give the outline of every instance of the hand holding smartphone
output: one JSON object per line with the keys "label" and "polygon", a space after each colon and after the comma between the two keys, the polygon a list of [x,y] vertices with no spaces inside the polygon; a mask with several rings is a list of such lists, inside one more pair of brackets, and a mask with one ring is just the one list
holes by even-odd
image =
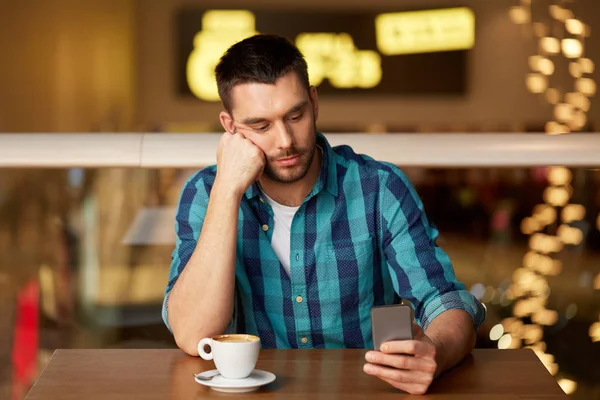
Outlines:
{"label": "hand holding smartphone", "polygon": [[371,308],[371,321],[373,341],[373,350],[379,351],[382,344],[389,341],[402,340],[413,340],[413,311],[410,306],[402,304],[394,305],[379,306]]}

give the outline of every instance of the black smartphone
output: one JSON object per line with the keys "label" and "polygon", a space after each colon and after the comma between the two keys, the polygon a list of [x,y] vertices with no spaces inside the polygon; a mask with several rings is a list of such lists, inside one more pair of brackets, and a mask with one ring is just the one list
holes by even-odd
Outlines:
{"label": "black smartphone", "polygon": [[382,344],[389,341],[400,340],[413,340],[413,311],[410,306],[403,304],[393,305],[379,306],[371,308],[371,321],[373,341],[373,349],[379,351]]}

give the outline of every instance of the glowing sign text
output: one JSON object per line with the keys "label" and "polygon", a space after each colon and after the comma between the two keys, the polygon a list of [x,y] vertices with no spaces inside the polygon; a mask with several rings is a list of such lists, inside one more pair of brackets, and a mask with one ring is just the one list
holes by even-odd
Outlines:
{"label": "glowing sign text", "polygon": [[376,18],[375,22],[377,46],[382,55],[396,55],[469,49],[473,47],[475,39],[475,18],[473,12],[468,8],[454,8],[448,9],[379,14]]}
{"label": "glowing sign text", "polygon": [[317,86],[321,84],[324,79],[328,79],[331,85],[338,88],[368,88],[376,86],[381,80],[382,73],[381,66],[381,57],[376,51],[356,49],[352,37],[346,33],[301,33],[296,39],[295,44],[304,55],[308,65],[308,70],[311,84]]}
{"label": "glowing sign text", "polygon": [[255,34],[255,17],[249,10],[211,10],[204,13],[202,20],[203,29],[194,36],[194,49],[189,56],[186,67],[186,76],[189,87],[196,97],[208,101],[219,101],[217,86],[214,75],[214,70],[221,56],[233,44]]}

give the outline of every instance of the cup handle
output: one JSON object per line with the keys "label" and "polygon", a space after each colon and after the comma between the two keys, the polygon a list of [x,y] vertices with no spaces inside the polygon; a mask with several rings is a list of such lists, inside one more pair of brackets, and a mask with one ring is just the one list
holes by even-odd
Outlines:
{"label": "cup handle", "polygon": [[[209,338],[203,338],[198,344],[198,352],[201,357],[205,360],[209,361],[213,359],[212,344],[212,340]],[[208,353],[204,351],[205,346],[209,346],[210,348],[210,352]]]}

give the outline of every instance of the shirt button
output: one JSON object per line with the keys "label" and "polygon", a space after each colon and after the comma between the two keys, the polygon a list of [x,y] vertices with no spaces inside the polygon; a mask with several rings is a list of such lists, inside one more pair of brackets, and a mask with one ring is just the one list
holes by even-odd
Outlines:
{"label": "shirt button", "polygon": [[304,338],[301,338],[301,342],[304,344],[308,343],[308,339],[306,337],[302,337]]}
{"label": "shirt button", "polygon": [[260,197],[259,200],[261,203],[264,203],[264,201],[262,197]]}
{"label": "shirt button", "polygon": [[296,261],[299,261],[299,254],[296,254]]}
{"label": "shirt button", "polygon": [[297,296],[296,298],[296,302],[299,303],[301,303],[303,300],[302,296]]}
{"label": "shirt button", "polygon": [[262,225],[262,230],[266,232],[267,230],[268,232],[269,226],[265,224],[266,225]]}

